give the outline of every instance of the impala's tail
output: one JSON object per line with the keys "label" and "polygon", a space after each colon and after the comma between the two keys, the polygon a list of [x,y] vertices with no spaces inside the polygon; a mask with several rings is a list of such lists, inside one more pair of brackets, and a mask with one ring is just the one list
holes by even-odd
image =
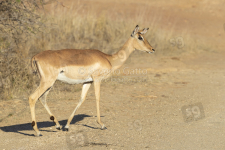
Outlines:
{"label": "impala's tail", "polygon": [[37,61],[35,60],[35,56],[33,56],[31,60],[31,66],[34,74],[36,75],[38,72],[39,78],[40,76],[38,69]]}

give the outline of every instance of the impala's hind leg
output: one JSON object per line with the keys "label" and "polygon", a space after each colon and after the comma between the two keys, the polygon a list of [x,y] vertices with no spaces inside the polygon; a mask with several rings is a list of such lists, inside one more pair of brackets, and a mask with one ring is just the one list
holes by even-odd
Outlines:
{"label": "impala's hind leg", "polygon": [[51,112],[47,104],[46,99],[47,96],[50,90],[50,89],[44,93],[43,96],[42,95],[39,99],[42,104],[45,108],[50,116],[50,119],[53,120],[53,121],[56,125],[56,129],[60,130],[60,125],[57,119],[56,118]]}
{"label": "impala's hind leg", "polygon": [[51,81],[47,82],[40,82],[40,85],[39,86],[33,94],[31,94],[31,96],[29,98],[30,112],[31,110],[32,124],[33,128],[36,132],[38,137],[39,136],[41,135],[39,130],[38,129],[36,120],[35,115],[35,106],[36,102],[39,98],[40,97],[44,94],[46,93],[44,92],[48,92],[48,91],[53,84],[55,82],[50,82]]}
{"label": "impala's hind leg", "polygon": [[71,115],[70,116],[65,127],[65,131],[66,129],[68,131],[70,123],[72,120],[77,110],[85,100],[87,93],[91,85],[91,83],[85,83],[84,85],[83,83],[81,98],[78,104]]}

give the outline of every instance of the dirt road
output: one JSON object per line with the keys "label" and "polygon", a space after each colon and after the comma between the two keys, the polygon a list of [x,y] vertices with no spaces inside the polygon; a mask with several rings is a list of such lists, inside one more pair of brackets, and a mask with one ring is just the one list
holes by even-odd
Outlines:
{"label": "dirt road", "polygon": [[[39,128],[43,136],[38,138],[34,136],[35,133],[31,126],[31,118],[28,103],[28,97],[24,96],[13,100],[2,100],[0,103],[0,150],[33,150],[52,149],[56,150],[69,149],[100,149],[119,150],[123,149],[176,150],[186,149],[191,150],[210,150],[225,149],[225,64],[224,39],[225,35],[223,27],[224,2],[222,0],[217,2],[209,1],[180,1],[179,3],[175,1],[168,2],[163,0],[147,2],[143,0],[139,2],[125,0],[116,2],[99,0],[95,1],[84,0],[79,2],[85,9],[96,9],[97,14],[103,11],[116,12],[116,15],[124,15],[128,17],[133,17],[132,15],[140,10],[146,10],[146,14],[142,17],[153,21],[159,27],[160,31],[159,35],[165,31],[170,31],[173,27],[175,35],[180,36],[184,29],[195,42],[199,42],[210,44],[212,48],[202,46],[198,47],[193,46],[196,51],[187,52],[181,55],[175,52],[174,54],[159,54],[161,51],[156,49],[156,53],[151,55],[139,52],[134,52],[124,66],[120,70],[119,74],[103,82],[101,88],[101,95],[100,106],[102,122],[106,125],[107,130],[100,130],[100,126],[96,122],[96,105],[93,85],[89,91],[86,100],[79,109],[71,124],[69,132],[56,130],[46,111],[39,101],[36,103],[36,116]],[[48,104],[52,112],[57,118],[62,126],[65,126],[67,119],[77,105],[81,92],[81,85],[76,87],[75,93],[66,88],[63,91],[54,87],[48,97]],[[70,0],[67,0],[63,5],[70,6]],[[136,69],[141,72],[131,72]],[[185,42],[184,48],[189,47]],[[159,17],[154,20],[154,16]]]}
{"label": "dirt road", "polygon": [[[133,61],[123,66],[130,69],[141,68],[137,66],[142,66],[141,70],[147,70],[147,74],[125,75],[116,76],[102,84],[101,97],[101,110],[102,120],[107,126],[108,130],[101,130],[96,121],[96,112],[94,90],[92,86],[86,100],[79,110],[73,121],[69,132],[56,130],[46,111],[38,101],[37,103],[36,114],[39,127],[43,135],[42,137],[35,137],[30,122],[30,113],[27,100],[18,100],[15,102],[5,101],[5,108],[16,107],[16,112],[2,121],[0,127],[0,149],[76,149],[161,149],[203,149],[207,150],[216,149],[224,149],[225,135],[224,127],[225,125],[225,96],[224,92],[225,86],[225,73],[224,68],[225,64],[224,59],[225,53],[220,52],[216,53],[202,53],[197,56],[167,57],[157,57],[153,55],[148,55],[140,53],[134,53],[131,57]],[[53,99],[53,94],[49,96],[48,101],[50,108],[60,121],[60,125],[65,125],[68,117],[77,104],[80,91],[74,93],[66,92],[67,97],[70,94],[74,96],[74,100],[61,100]],[[52,93],[56,92],[53,89]]]}

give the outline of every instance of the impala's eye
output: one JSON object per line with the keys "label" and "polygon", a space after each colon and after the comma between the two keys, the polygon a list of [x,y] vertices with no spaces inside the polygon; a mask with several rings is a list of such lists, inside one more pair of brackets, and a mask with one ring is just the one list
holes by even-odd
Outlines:
{"label": "impala's eye", "polygon": [[143,39],[140,35],[138,38],[139,40],[143,40]]}

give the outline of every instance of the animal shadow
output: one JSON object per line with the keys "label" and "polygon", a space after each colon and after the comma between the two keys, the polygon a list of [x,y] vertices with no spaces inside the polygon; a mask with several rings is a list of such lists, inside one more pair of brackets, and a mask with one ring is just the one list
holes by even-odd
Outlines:
{"label": "animal shadow", "polygon": [[[5,132],[12,132],[22,134],[28,136],[34,136],[36,135],[32,134],[23,133],[23,131],[26,131],[33,130],[32,125],[31,127],[31,123],[26,123],[22,124],[19,124],[7,126],[6,126],[1,127],[0,125],[0,130],[4,131]],[[42,128],[46,128],[54,126],[54,123],[51,121],[45,121],[43,122],[37,122],[38,128],[41,130],[39,131],[54,132],[58,132],[56,131],[48,130],[40,129]],[[80,121],[87,117],[93,117],[88,115],[83,114],[79,114],[79,115],[74,116],[73,121],[72,119],[71,124],[75,124],[75,123]],[[65,125],[67,122],[67,120],[63,120],[59,121],[60,125]]]}

